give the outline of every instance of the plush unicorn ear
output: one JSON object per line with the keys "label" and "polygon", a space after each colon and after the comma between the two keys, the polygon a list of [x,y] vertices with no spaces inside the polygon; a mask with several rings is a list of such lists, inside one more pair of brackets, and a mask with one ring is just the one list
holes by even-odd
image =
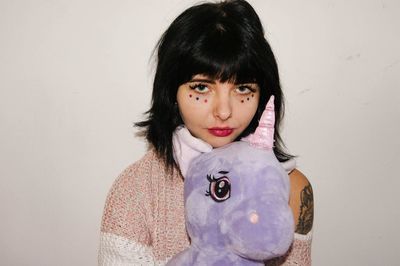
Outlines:
{"label": "plush unicorn ear", "polygon": [[259,122],[258,126],[254,133],[242,139],[242,140],[250,143],[254,147],[266,150],[272,150],[274,141],[274,135],[275,115],[274,100],[274,96],[272,95],[269,100]]}

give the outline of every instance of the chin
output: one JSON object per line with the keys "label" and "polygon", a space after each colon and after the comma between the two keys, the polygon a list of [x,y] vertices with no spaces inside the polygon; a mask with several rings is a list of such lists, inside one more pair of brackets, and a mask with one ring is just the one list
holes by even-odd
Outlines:
{"label": "chin", "polygon": [[215,139],[208,141],[207,142],[214,148],[218,148],[228,144],[234,141],[234,139],[228,138],[219,138],[221,139],[216,139],[215,141]]}

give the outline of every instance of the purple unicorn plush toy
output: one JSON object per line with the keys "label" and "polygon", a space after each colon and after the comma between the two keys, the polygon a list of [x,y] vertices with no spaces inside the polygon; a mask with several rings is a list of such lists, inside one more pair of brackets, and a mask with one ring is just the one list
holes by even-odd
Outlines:
{"label": "purple unicorn plush toy", "polygon": [[191,245],[186,249],[172,258],[167,265],[264,265],[263,261],[282,255],[286,252],[292,243],[294,232],[294,224],[291,210],[288,204],[289,196],[289,178],[272,151],[275,120],[273,95],[267,105],[255,133],[241,140],[202,154],[192,160],[185,175],[184,194],[186,227],[191,240]]}

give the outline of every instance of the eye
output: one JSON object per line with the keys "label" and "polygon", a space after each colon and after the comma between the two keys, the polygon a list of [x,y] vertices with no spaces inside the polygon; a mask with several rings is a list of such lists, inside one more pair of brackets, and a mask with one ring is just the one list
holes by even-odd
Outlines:
{"label": "eye", "polygon": [[206,84],[202,84],[201,83],[197,84],[189,85],[190,88],[196,92],[201,94],[206,93],[210,90],[209,89]]}
{"label": "eye", "polygon": [[219,178],[215,178],[214,176],[207,175],[207,178],[210,182],[209,186],[209,190],[206,192],[206,196],[211,196],[212,199],[217,202],[221,202],[226,200],[230,197],[231,191],[231,184],[229,179],[227,176],[223,176]]}
{"label": "eye", "polygon": [[253,93],[257,90],[256,89],[248,85],[241,85],[236,88],[236,92],[239,94],[245,95],[248,94]]}

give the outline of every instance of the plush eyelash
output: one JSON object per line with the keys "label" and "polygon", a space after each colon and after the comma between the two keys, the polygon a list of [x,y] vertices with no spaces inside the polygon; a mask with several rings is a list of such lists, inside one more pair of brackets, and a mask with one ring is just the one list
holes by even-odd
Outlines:
{"label": "plush eyelash", "polygon": [[[210,183],[216,180],[214,176],[212,175],[207,174],[207,179]],[[210,196],[211,195],[210,190],[207,189],[205,194],[206,196]]]}

